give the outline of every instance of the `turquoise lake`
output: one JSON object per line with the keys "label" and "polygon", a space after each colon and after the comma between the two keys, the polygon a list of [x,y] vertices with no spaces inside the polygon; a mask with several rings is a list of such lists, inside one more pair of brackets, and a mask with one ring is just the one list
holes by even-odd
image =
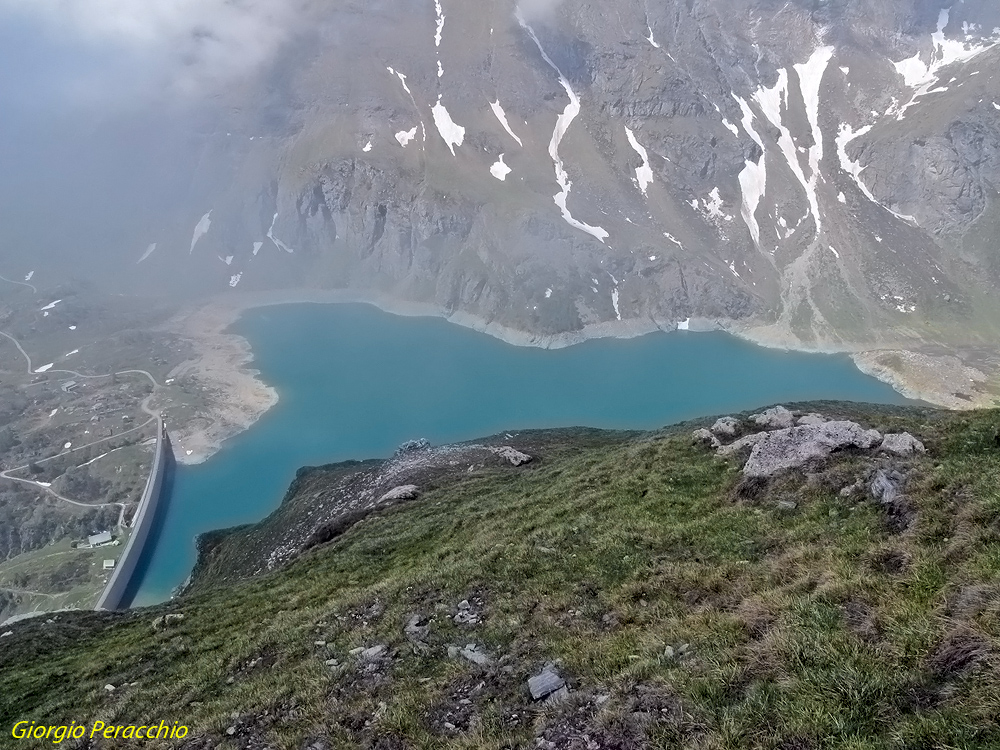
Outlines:
{"label": "turquoise lake", "polygon": [[690,418],[795,401],[829,399],[899,404],[910,403],[888,386],[859,372],[846,355],[819,355],[764,349],[723,333],[670,332],[634,338],[593,340],[557,351],[515,346],[433,317],[396,317],[370,306],[349,304],[297,304],[259,308],[247,312],[233,328],[250,341],[262,379],[279,390],[280,402],[247,431],[228,441],[222,450],[202,465],[178,467],[160,530],[133,604],[145,605],[163,601],[188,577],[195,560],[195,537],[202,532],[260,520],[276,508],[299,467],[355,459],[390,456],[400,442],[424,437],[436,444],[478,438],[503,431],[547,427],[577,426],[652,429]]}

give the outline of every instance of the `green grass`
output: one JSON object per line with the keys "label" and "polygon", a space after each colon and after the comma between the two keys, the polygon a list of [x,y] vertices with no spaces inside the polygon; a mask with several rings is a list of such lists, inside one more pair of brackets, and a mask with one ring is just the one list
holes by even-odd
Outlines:
{"label": "green grass", "polygon": [[[871,469],[872,458],[841,456],[810,480],[799,474],[777,480],[753,503],[737,501],[738,467],[721,462],[681,433],[575,440],[570,432],[548,434],[536,460],[524,469],[493,469],[442,482],[416,501],[368,518],[277,572],[243,582],[214,586],[212,569],[194,593],[159,608],[120,614],[79,613],[25,624],[0,642],[0,714],[5,720],[141,722],[178,720],[224,747],[301,748],[320,736],[332,747],[495,748],[534,747],[537,736],[574,749],[567,737],[587,734],[603,747],[899,749],[1000,747],[1000,687],[996,659],[1000,628],[1000,452],[992,436],[1000,420],[997,411],[953,415],[880,410],[864,414],[878,428],[905,426],[927,441],[929,455],[895,464],[911,476],[906,487],[917,521],[901,534],[889,530],[882,510],[860,494],[842,498],[838,490]],[[556,661],[574,691],[571,700],[557,707],[531,703],[524,681],[547,661]],[[432,617],[429,653],[415,653],[402,633],[407,617],[418,612]],[[447,644],[479,643],[500,662],[486,669],[446,657]],[[347,651],[387,643],[397,656],[367,672]],[[483,623],[470,629],[448,619],[463,598],[483,611]],[[155,631],[150,621],[164,612],[182,612],[184,621]],[[459,717],[455,731],[442,727],[444,715]],[[781,511],[775,501],[791,498],[798,507]],[[220,542],[238,545],[253,528]]]}

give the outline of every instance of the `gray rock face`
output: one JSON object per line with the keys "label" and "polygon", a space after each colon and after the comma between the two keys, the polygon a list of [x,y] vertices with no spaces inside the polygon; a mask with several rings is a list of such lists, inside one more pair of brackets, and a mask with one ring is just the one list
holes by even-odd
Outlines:
{"label": "gray rock face", "polygon": [[910,456],[916,453],[925,453],[926,450],[922,442],[907,432],[897,433],[886,434],[880,447],[880,450],[902,456]]}
{"label": "gray rock face", "polygon": [[416,485],[400,485],[385,493],[379,498],[379,502],[383,502],[414,499],[419,496],[419,491]]}
{"label": "gray rock face", "polygon": [[769,477],[786,470],[800,467],[811,461],[826,459],[833,451],[851,447],[862,449],[869,449],[881,442],[882,436],[875,430],[866,430],[856,423],[848,421],[832,421],[821,425],[792,427],[769,433],[755,444],[743,471],[747,477]]}
{"label": "gray rock face", "polygon": [[722,457],[733,457],[742,454],[748,454],[755,445],[765,439],[769,433],[765,432],[760,432],[748,435],[741,438],[728,445],[717,447],[717,454]]}
{"label": "gray rock face", "polygon": [[894,502],[900,494],[899,488],[903,478],[898,472],[887,472],[880,469],[873,478],[869,486],[869,491],[873,499],[884,504],[890,504]]}
{"label": "gray rock face", "polygon": [[396,449],[395,454],[397,457],[411,452],[427,450],[431,447],[429,441],[423,438],[416,440],[410,440],[403,443]]}
{"label": "gray rock face", "polygon": [[734,438],[739,428],[740,421],[730,416],[726,416],[719,419],[709,428],[712,433],[720,438]]}
{"label": "gray rock face", "polygon": [[506,460],[514,466],[519,466],[527,463],[531,461],[532,457],[509,446],[504,446],[494,449],[495,454]]}
{"label": "gray rock face", "polygon": [[422,641],[426,639],[429,634],[430,628],[430,620],[417,612],[409,617],[407,623],[404,627],[404,633],[407,638],[412,641]]}
{"label": "gray rock face", "polygon": [[540,700],[559,690],[565,686],[565,680],[557,673],[553,667],[548,667],[538,674],[528,679],[528,688],[533,700]]}
{"label": "gray rock face", "polygon": [[778,429],[790,427],[794,424],[795,419],[792,413],[784,407],[779,405],[758,414],[752,415],[750,419],[757,425],[766,429]]}
{"label": "gray rock face", "polygon": [[361,649],[357,655],[360,660],[371,660],[379,658],[387,652],[387,646],[384,644],[379,644],[365,649]]}
{"label": "gray rock face", "polygon": [[722,445],[720,440],[709,430],[704,428],[700,428],[693,431],[692,435],[692,439],[697,443],[710,445],[714,449],[718,449]]}
{"label": "gray rock face", "polygon": [[719,417],[709,429],[712,433],[720,438],[730,438],[735,437],[740,427],[740,421],[732,417]]}
{"label": "gray rock face", "polygon": [[493,660],[488,654],[481,650],[477,644],[469,644],[460,650],[460,655],[468,661],[481,666],[485,666],[491,664]]}
{"label": "gray rock face", "polygon": [[796,420],[796,424],[800,426],[817,425],[823,424],[828,420],[820,414],[816,413],[812,413],[803,415]]}

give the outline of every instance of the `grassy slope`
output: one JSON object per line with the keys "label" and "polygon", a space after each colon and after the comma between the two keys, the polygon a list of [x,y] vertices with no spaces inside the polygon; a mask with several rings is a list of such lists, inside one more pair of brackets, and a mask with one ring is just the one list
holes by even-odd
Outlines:
{"label": "grassy slope", "polygon": [[[926,440],[930,455],[893,464],[911,475],[906,488],[918,518],[908,531],[893,533],[880,508],[860,497],[842,498],[838,490],[871,469],[872,458],[841,456],[810,482],[801,475],[783,478],[752,502],[737,499],[738,467],[720,462],[681,434],[551,445],[526,469],[484,472],[433,490],[417,501],[368,519],[274,575],[216,590],[206,589],[160,608],[121,615],[83,614],[31,622],[0,642],[0,715],[6,721],[180,721],[230,747],[299,748],[322,736],[330,747],[453,748],[535,747],[539,735],[561,748],[607,747],[790,748],[983,748],[1000,746],[1000,682],[996,657],[1000,638],[1000,452],[993,438],[998,412],[961,415],[871,416],[874,426],[904,425]],[[558,661],[576,696],[557,707],[530,703],[523,682],[545,662]],[[414,611],[432,615],[429,654],[414,654],[401,628]],[[486,669],[446,657],[447,644],[480,643],[501,662]],[[380,642],[398,651],[394,658],[359,665],[347,650]],[[448,619],[463,598],[483,613],[484,623],[470,628]],[[162,611],[184,612],[183,622],[155,633],[149,622]],[[791,512],[776,507],[782,497],[799,503]],[[684,656],[668,655],[682,644],[691,644]]]}

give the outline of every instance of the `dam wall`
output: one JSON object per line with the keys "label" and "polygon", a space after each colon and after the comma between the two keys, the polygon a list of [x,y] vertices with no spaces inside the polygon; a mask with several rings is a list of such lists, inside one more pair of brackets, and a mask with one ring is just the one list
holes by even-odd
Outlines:
{"label": "dam wall", "polygon": [[164,477],[172,451],[163,419],[158,417],[157,424],[157,439],[154,451],[154,461],[135,515],[132,524],[132,532],[109,580],[95,608],[99,610],[116,610],[128,605],[126,599],[137,566],[143,554],[160,505],[164,501],[163,492]]}

